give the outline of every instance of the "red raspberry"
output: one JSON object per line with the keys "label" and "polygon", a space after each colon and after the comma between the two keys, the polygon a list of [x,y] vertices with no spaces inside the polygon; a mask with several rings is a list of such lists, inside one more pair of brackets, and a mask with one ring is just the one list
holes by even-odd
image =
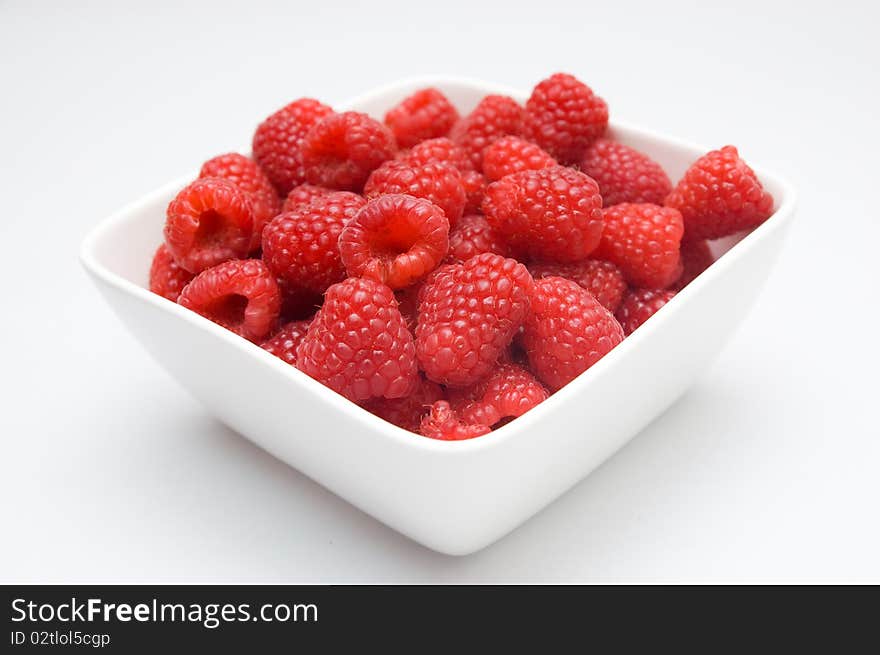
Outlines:
{"label": "red raspberry", "polygon": [[254,158],[280,194],[285,195],[295,186],[305,182],[305,173],[302,160],[302,140],[311,127],[321,119],[332,113],[332,109],[316,100],[308,98],[303,98],[293,102],[271,115],[259,125],[253,137],[252,148]]}
{"label": "red raspberry", "polygon": [[408,286],[435,269],[448,251],[449,222],[441,209],[427,200],[403,194],[388,194],[369,201],[343,230],[338,242],[342,260],[349,275],[368,277],[398,289]]}
{"label": "red raspberry", "polygon": [[308,207],[312,201],[318,198],[322,198],[334,193],[334,190],[307,184],[302,184],[292,189],[288,194],[282,206],[282,212],[294,211],[299,209]]}
{"label": "red raspberry", "polygon": [[450,390],[450,403],[463,422],[476,425],[494,426],[504,418],[520,416],[548,398],[548,393],[541,383],[526,369],[514,363],[504,363],[499,365],[486,377],[467,390]]}
{"label": "red raspberry", "polygon": [[489,181],[496,181],[509,174],[527,170],[536,170],[557,165],[556,160],[550,155],[535,144],[515,136],[507,136],[497,140],[484,150],[483,157],[482,169]]}
{"label": "red raspberry", "polygon": [[252,159],[237,153],[230,153],[212,158],[203,164],[199,174],[199,178],[214,177],[226,179],[236,185],[245,192],[250,194],[253,209],[254,223],[254,228],[251,246],[251,251],[259,248],[262,229],[266,223],[279,213],[281,204],[277,192],[268,178],[259,166]]}
{"label": "red raspberry", "polygon": [[467,199],[464,211],[466,213],[476,213],[481,211],[482,203],[485,196],[488,184],[488,180],[480,173],[476,171],[469,171],[462,174],[462,179]]}
{"label": "red raspberry", "polygon": [[641,325],[676,295],[676,291],[668,290],[633,289],[625,297],[616,313],[616,317],[624,330],[625,335],[629,335]]}
{"label": "red raspberry", "polygon": [[410,150],[399,154],[397,159],[416,165],[420,165],[437,161],[452,164],[463,174],[475,169],[465,149],[448,138],[442,137],[421,142]]}
{"label": "red raspberry", "polygon": [[458,112],[445,95],[435,88],[424,88],[412,94],[386,113],[384,122],[391,130],[400,146],[404,148],[409,148],[427,139],[445,136],[460,117]]}
{"label": "red raspberry", "polygon": [[538,259],[563,262],[579,261],[587,257],[598,245],[603,230],[602,201],[597,185],[591,178],[571,168],[555,166],[535,171],[525,171],[509,175],[489,185],[483,207],[488,222],[510,245]]}
{"label": "red raspberry", "polygon": [[726,146],[719,150],[709,152],[692,164],[663,204],[681,211],[684,221],[687,240],[714,239],[755,227],[767,219],[773,212],[773,198],[763,187],[753,171],[739,156],[736,147]]}
{"label": "red raspberry", "polygon": [[321,295],[329,286],[345,279],[346,271],[339,253],[338,240],[345,226],[365,204],[365,200],[356,194],[345,192],[334,192],[314,200],[304,208],[280,214],[267,225],[263,232],[262,253],[263,260],[273,273],[284,281],[284,286],[289,289],[302,289]]}
{"label": "red raspberry", "polygon": [[672,189],[670,180],[660,165],[645,154],[624,144],[607,139],[599,139],[588,147],[581,161],[580,169],[598,182],[605,207],[625,202],[661,204]]}
{"label": "red raspberry", "polygon": [[249,340],[257,342],[265,338],[275,326],[279,316],[281,304],[281,294],[276,280],[262,261],[253,259],[224,262],[197,275],[183,290],[178,300],[179,304],[199,314]]}
{"label": "red raspberry", "polygon": [[444,398],[443,389],[435,383],[420,377],[418,386],[412,394],[403,398],[392,399],[378,398],[364,403],[364,408],[379,417],[397,426],[418,434],[421,422],[430,409],[433,403]]}
{"label": "red raspberry", "polygon": [[471,425],[462,423],[447,401],[439,400],[432,405],[429,413],[421,421],[420,430],[421,434],[427,437],[440,440],[464,440],[488,434],[492,430],[486,425]]}
{"label": "red raspberry", "polygon": [[180,191],[168,206],[164,230],[165,242],[178,265],[190,272],[197,273],[228,260],[244,258],[250,251],[254,223],[251,197],[231,182],[218,178],[203,178],[195,181]]}
{"label": "red raspberry", "polygon": [[479,254],[488,253],[493,253],[504,256],[509,256],[509,247],[490,227],[484,216],[477,214],[472,214],[463,217],[451,231],[449,237],[449,252],[445,261],[449,263],[461,263]]}
{"label": "red raspberry", "polygon": [[677,291],[685,287],[710,266],[715,261],[710,248],[708,242],[703,239],[698,241],[683,241],[681,244],[681,252],[682,274],[676,281],[672,288]]}
{"label": "red raspberry", "polygon": [[327,116],[311,128],[304,139],[302,149],[306,178],[310,183],[329,188],[353,191],[360,191],[372,171],[395,155],[396,147],[393,136],[387,127],[365,114],[356,112],[346,112]]}
{"label": "red raspberry", "polygon": [[484,98],[473,111],[454,126],[450,133],[450,138],[464,148],[476,170],[481,170],[483,150],[497,139],[507,135],[520,135],[523,127],[523,111],[521,106],[509,96],[489,95]]}
{"label": "red raspberry", "polygon": [[149,275],[149,290],[170,300],[176,302],[183,288],[193,279],[194,275],[177,265],[166,245],[162,244],[158,247],[153,258]]}
{"label": "red raspberry", "polygon": [[620,269],[612,263],[596,259],[583,260],[585,261],[566,264],[548,263],[537,263],[529,265],[529,269],[534,279],[549,277],[561,277],[574,281],[589,292],[607,309],[611,312],[615,312],[628,288],[628,286]]}
{"label": "red raspberry", "polygon": [[606,131],[608,120],[608,108],[606,103],[587,86],[571,75],[557,73],[537,84],[525,106],[523,134],[557,159],[562,164],[579,164],[586,148]]}
{"label": "red raspberry", "polygon": [[624,203],[609,207],[604,210],[605,226],[599,247],[594,254],[595,257],[610,261],[618,266],[631,285],[648,288],[662,288],[674,282],[680,273],[680,243],[684,229],[681,215],[676,210],[647,203]]}
{"label": "red raspberry", "polygon": [[408,330],[400,313],[393,292],[386,286],[370,279],[350,278],[327,289],[323,306],[318,312],[298,349],[297,368],[353,401],[363,401],[373,397],[398,398],[411,395],[419,380],[412,335]]}
{"label": "red raspberry", "polygon": [[614,316],[589,293],[575,282],[558,277],[548,277],[536,281],[531,301],[531,310],[524,324],[523,341],[532,370],[540,380],[552,390],[557,390],[589,368],[623,340],[624,333]]}
{"label": "red raspberry", "polygon": [[434,273],[426,282],[420,294],[418,324],[416,328],[416,350],[419,362],[429,379],[451,386],[469,386],[491,371],[499,357],[510,343],[526,315],[533,282],[525,266],[516,261],[493,254],[481,254],[464,263],[445,266]]}
{"label": "red raspberry", "polygon": [[440,162],[432,162],[422,165],[414,165],[404,162],[392,160],[386,162],[371,174],[364,188],[364,195],[369,199],[388,194],[405,194],[430,201],[443,210],[451,226],[455,225],[461,216],[466,202],[466,197],[459,171],[452,165]]}
{"label": "red raspberry", "polygon": [[297,347],[304,337],[308,330],[311,320],[295,320],[287,323],[281,327],[279,331],[270,338],[262,343],[261,347],[292,366],[296,366],[296,355]]}

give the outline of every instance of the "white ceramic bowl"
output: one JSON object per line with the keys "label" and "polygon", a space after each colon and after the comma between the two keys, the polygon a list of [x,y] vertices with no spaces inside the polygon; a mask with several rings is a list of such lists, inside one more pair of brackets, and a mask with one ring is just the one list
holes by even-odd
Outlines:
{"label": "white ceramic bowl", "polygon": [[[752,304],[774,262],[794,210],[794,193],[786,183],[758,168],[759,177],[777,201],[775,215],[724,253],[719,260],[676,296],[659,313],[584,374],[524,416],[486,436],[462,442],[442,442],[416,436],[379,419],[251,343],[146,289],[150,259],[161,238],[166,206],[179,189],[196,176],[175,181],[109,217],[87,237],[82,248],[82,262],[113,309],[159,363],[225,424],[367,513],[427,547],[447,554],[462,555],[477,551],[514,529],[596,468],[681,395],[716,354]],[[503,93],[524,101],[527,94],[490,84],[459,79],[425,78],[397,83],[362,96],[342,106],[379,116],[415,89],[430,85],[440,88],[465,113],[487,93]],[[614,122],[612,136],[653,156],[675,181],[695,158],[708,150]]]}

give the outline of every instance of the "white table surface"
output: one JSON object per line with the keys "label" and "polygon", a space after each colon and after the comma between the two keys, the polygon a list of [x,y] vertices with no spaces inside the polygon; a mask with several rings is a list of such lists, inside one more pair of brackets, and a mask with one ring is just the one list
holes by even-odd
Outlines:
{"label": "white table surface", "polygon": [[[342,5],[250,2],[243,5],[93,2],[89,9],[23,1],[0,3],[0,271],[2,275],[0,457],[0,582],[525,582],[880,581],[880,428],[877,421],[880,228],[878,182],[877,10],[866,3],[739,3],[739,9],[711,10],[698,3],[536,3],[439,3],[429,12],[407,2]],[[715,364],[691,391],[602,468],[508,537],[472,557],[452,558],[432,553],[376,522],[219,424],[157,367],[109,311],[77,263],[78,244],[91,227],[121,205],[245,141],[261,117],[292,98],[308,94],[333,102],[403,76],[426,73],[463,74],[526,88],[556,69],[576,73],[609,101],[613,116],[714,147],[734,142],[745,157],[789,178],[800,191],[799,215],[777,266],[755,308]]]}

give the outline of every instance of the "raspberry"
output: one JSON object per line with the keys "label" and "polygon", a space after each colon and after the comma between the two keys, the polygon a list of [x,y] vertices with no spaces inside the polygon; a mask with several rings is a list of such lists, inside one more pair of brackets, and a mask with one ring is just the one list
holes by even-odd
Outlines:
{"label": "raspberry", "polygon": [[647,203],[624,203],[609,207],[604,210],[605,226],[599,247],[594,254],[595,257],[610,261],[619,267],[631,285],[648,288],[662,288],[672,283],[680,273],[680,243],[683,232],[682,218],[678,211]]}
{"label": "raspberry", "polygon": [[602,201],[597,185],[592,179],[576,170],[560,166],[556,166],[535,171],[525,171],[509,175],[489,185],[483,206],[489,225],[512,246],[538,259],[563,262],[579,261],[587,257],[598,245],[603,230]]}
{"label": "raspberry", "polygon": [[263,226],[272,218],[279,213],[281,204],[277,192],[266,175],[252,159],[237,153],[230,153],[212,158],[203,164],[198,178],[213,177],[222,178],[231,182],[250,195],[253,211],[254,228],[251,245],[251,251],[256,250],[259,246]]}
{"label": "raspberry", "polygon": [[398,155],[398,159],[414,165],[420,165],[438,161],[453,164],[462,174],[475,169],[472,162],[464,149],[449,138],[443,137],[423,141],[408,151],[402,152]]}
{"label": "raspberry", "polygon": [[520,105],[510,97],[497,95],[489,95],[484,98],[471,113],[457,123],[450,132],[450,138],[464,148],[476,170],[481,170],[483,150],[497,139],[507,135],[520,135],[523,127],[523,111]]}
{"label": "raspberry", "polygon": [[599,186],[605,207],[621,203],[648,203],[661,204],[672,189],[671,182],[662,167],[646,155],[624,144],[607,139],[599,139],[588,147],[581,161],[580,169],[595,180]]}
{"label": "raspberry", "polygon": [[444,398],[443,390],[439,385],[423,378],[419,378],[419,383],[414,392],[410,395],[403,398],[392,399],[378,398],[364,403],[364,408],[379,417],[403,429],[418,433],[422,419],[429,411],[433,403]]}
{"label": "raspberry", "polygon": [[708,242],[704,240],[697,241],[683,241],[681,244],[681,252],[682,274],[676,281],[672,288],[677,291],[685,287],[714,262],[714,258],[710,249]]}
{"label": "raspberry", "polygon": [[395,155],[396,147],[393,136],[387,127],[362,113],[353,112],[328,115],[312,127],[305,137],[302,145],[303,159],[307,182],[324,187],[352,191],[360,191],[372,171]]}
{"label": "raspberry", "polygon": [[429,413],[421,421],[420,430],[421,434],[427,437],[440,440],[464,440],[488,434],[491,430],[487,425],[471,425],[462,423],[447,401],[439,400],[432,405]]}
{"label": "raspberry", "polygon": [[270,338],[262,343],[261,347],[292,366],[296,366],[296,355],[297,347],[304,337],[308,330],[311,320],[295,320],[287,323],[281,327],[279,331]]}
{"label": "raspberry", "polygon": [[484,216],[477,214],[471,214],[462,218],[450,232],[449,239],[449,251],[445,261],[449,263],[461,263],[479,254],[490,253],[506,256],[510,254],[506,242],[499,238],[489,225]]}
{"label": "raspberry", "polygon": [[579,164],[586,148],[606,131],[608,120],[608,107],[602,99],[594,94],[590,88],[571,75],[558,73],[540,82],[534,89],[525,106],[523,134],[550,154],[563,164]]}
{"label": "raspberry", "polygon": [[632,289],[624,298],[616,313],[616,317],[622,326],[624,333],[628,336],[675,296],[677,292],[669,290]]}
{"label": "raspberry", "polygon": [[260,260],[248,259],[224,262],[197,275],[183,290],[178,300],[179,304],[199,314],[247,339],[256,342],[262,340],[270,333],[279,317],[281,302],[281,294],[275,278]]}
{"label": "raspberry", "polygon": [[544,263],[537,263],[529,265],[529,269],[534,279],[549,277],[560,277],[572,280],[588,291],[607,309],[611,312],[615,312],[628,288],[627,284],[621,271],[612,263],[596,259],[583,260],[585,261],[566,264]]}
{"label": "raspberry", "polygon": [[547,398],[548,393],[541,383],[526,369],[513,363],[504,363],[499,365],[486,377],[467,390],[450,390],[450,404],[464,423],[493,426],[504,418],[520,416]]}
{"label": "raspberry", "polygon": [[462,174],[463,186],[467,197],[464,213],[477,213],[481,210],[482,203],[485,196],[488,184],[488,180],[480,173],[476,171],[469,171]]}
{"label": "raspberry", "polygon": [[406,287],[424,276],[436,267],[448,251],[449,222],[441,209],[427,200],[403,194],[388,194],[369,201],[345,227],[339,239],[341,258],[349,275],[368,277],[386,284],[395,290]]}
{"label": "raspberry", "polygon": [[482,170],[489,181],[496,181],[509,174],[527,170],[537,170],[558,164],[556,160],[538,146],[521,138],[513,136],[507,136],[497,140],[484,150],[483,157]]}
{"label": "raspberry", "polygon": [[253,211],[250,196],[231,182],[218,178],[200,178],[181,190],[168,206],[164,233],[166,245],[179,266],[193,273],[197,273],[228,260],[246,257],[250,250],[253,231]]}
{"label": "raspberry", "polygon": [[394,160],[386,162],[371,174],[364,188],[364,196],[370,199],[387,194],[407,194],[414,197],[426,199],[443,210],[449,222],[450,226],[454,226],[461,217],[466,201],[466,196],[459,171],[450,164],[442,162],[432,162],[422,165],[416,165]]}
{"label": "raspberry", "polygon": [[663,204],[680,211],[683,217],[687,240],[714,239],[755,227],[767,219],[773,211],[773,198],[763,187],[753,171],[739,156],[736,147],[726,146],[719,150],[712,151],[700,158],[689,168]]}
{"label": "raspberry", "polygon": [[176,303],[183,287],[192,280],[194,275],[177,265],[166,245],[162,243],[156,251],[151,264],[149,275],[149,290]]}
{"label": "raspberry", "polygon": [[548,277],[536,281],[531,301],[531,310],[524,324],[523,342],[532,371],[551,390],[559,389],[589,368],[623,340],[624,333],[614,316],[589,293],[575,282],[558,277]]}
{"label": "raspberry", "polygon": [[426,282],[420,294],[418,324],[416,328],[416,351],[420,365],[429,379],[451,386],[469,386],[491,371],[502,352],[507,348],[528,312],[529,298],[533,282],[525,266],[516,261],[493,254],[481,254],[464,263],[445,266],[434,273]]}
{"label": "raspberry", "polygon": [[408,330],[400,313],[393,292],[386,286],[370,279],[350,278],[327,289],[324,302],[299,346],[297,356],[297,368],[353,401],[363,401],[373,397],[398,398],[407,396],[413,392],[419,380],[412,335]]}
{"label": "raspberry", "polygon": [[321,119],[332,113],[332,109],[316,100],[308,98],[302,98],[291,103],[270,116],[258,126],[253,137],[252,148],[254,158],[280,194],[285,195],[295,186],[305,182],[305,173],[302,160],[302,140],[311,127]]}
{"label": "raspberry", "polygon": [[365,204],[364,198],[350,192],[334,192],[314,200],[304,208],[280,214],[267,225],[263,232],[262,257],[269,269],[282,280],[286,289],[301,289],[318,294],[323,293],[330,285],[343,280],[347,275],[339,253],[338,240],[345,226]]}
{"label": "raspberry", "polygon": [[281,211],[284,212],[294,211],[299,209],[308,207],[314,199],[325,197],[333,193],[333,190],[308,184],[302,184],[290,190],[285,199]]}
{"label": "raspberry", "polygon": [[386,113],[384,121],[394,135],[400,147],[409,148],[427,139],[445,136],[460,117],[458,112],[442,92],[434,88],[424,88],[412,94]]}

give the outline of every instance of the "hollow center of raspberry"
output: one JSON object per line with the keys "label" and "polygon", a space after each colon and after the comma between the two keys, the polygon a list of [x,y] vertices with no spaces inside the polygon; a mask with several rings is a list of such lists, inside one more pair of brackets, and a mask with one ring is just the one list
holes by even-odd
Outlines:
{"label": "hollow center of raspberry", "polygon": [[408,252],[420,237],[418,229],[406,220],[396,218],[387,222],[383,228],[374,232],[370,235],[368,243],[372,256],[384,262],[390,261],[402,254]]}
{"label": "hollow center of raspberry", "polygon": [[248,304],[248,298],[239,294],[229,294],[214,301],[208,308],[208,313],[212,318],[216,322],[227,327],[233,327],[241,325],[244,321],[246,308]]}
{"label": "hollow center of raspberry", "polygon": [[223,216],[214,210],[206,210],[200,214],[198,225],[195,235],[195,241],[199,246],[206,247],[210,247],[216,245],[221,245],[227,242],[229,229],[228,223]]}

